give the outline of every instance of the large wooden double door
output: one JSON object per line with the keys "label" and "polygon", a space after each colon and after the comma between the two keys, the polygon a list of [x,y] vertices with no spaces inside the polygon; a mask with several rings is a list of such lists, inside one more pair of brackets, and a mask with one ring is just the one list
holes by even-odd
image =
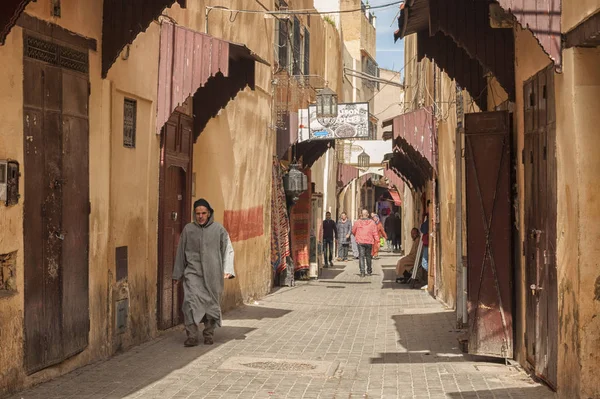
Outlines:
{"label": "large wooden double door", "polygon": [[60,362],[82,351],[88,344],[89,321],[88,260],[89,236],[89,160],[88,105],[89,87],[87,51],[64,46],[44,37],[24,35],[23,117],[24,131],[24,195],[24,252],[25,368],[29,374]]}
{"label": "large wooden double door", "polygon": [[183,112],[175,111],[162,129],[161,138],[161,154],[159,207],[158,304],[158,328],[167,329],[183,322],[182,306],[183,296],[182,284],[172,282],[172,276],[177,248],[182,230],[190,220],[191,198],[193,130],[193,119]]}

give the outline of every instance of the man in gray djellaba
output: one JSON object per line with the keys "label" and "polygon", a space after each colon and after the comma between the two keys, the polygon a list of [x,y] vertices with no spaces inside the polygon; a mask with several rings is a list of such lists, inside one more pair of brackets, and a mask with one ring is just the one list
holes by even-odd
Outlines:
{"label": "man in gray djellaba", "polygon": [[235,278],[234,265],[234,253],[231,241],[228,233],[222,225],[214,221],[214,211],[205,199],[199,199],[194,204],[195,221],[185,226],[180,237],[172,278],[177,281],[183,278],[184,297],[183,302],[183,312],[187,338],[183,345],[188,346],[197,346],[199,342],[198,336],[200,323],[204,323],[203,337],[205,345],[212,345],[215,328],[220,327],[222,318],[220,302],[224,287],[224,279]]}

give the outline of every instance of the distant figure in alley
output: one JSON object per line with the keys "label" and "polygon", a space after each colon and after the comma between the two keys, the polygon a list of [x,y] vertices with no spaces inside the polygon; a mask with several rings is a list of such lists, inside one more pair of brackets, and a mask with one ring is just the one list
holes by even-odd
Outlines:
{"label": "distant figure in alley", "polygon": [[372,273],[372,251],[373,245],[379,245],[379,235],[374,221],[369,216],[369,211],[365,209],[362,210],[361,218],[354,223],[352,230],[352,232],[356,239],[357,244],[359,248],[359,262],[360,276],[365,277],[365,269],[370,276]]}
{"label": "distant figure in alley", "polygon": [[172,277],[175,282],[183,278],[184,293],[183,309],[187,338],[183,345],[188,346],[196,346],[199,342],[198,338],[199,324],[204,323],[203,337],[205,345],[212,345],[215,328],[221,326],[221,313],[220,302],[224,287],[224,279],[234,278],[234,253],[231,241],[228,233],[222,225],[214,221],[214,211],[206,200],[200,198],[194,204],[195,221],[186,225],[182,232],[179,243]]}
{"label": "distant figure in alley", "polygon": [[323,231],[324,251],[324,268],[333,267],[333,263],[334,243],[338,237],[337,226],[335,221],[331,217],[331,212],[326,212],[326,218],[323,222],[322,227]]}
{"label": "distant figure in alley", "polygon": [[346,212],[342,212],[340,219],[337,224],[338,242],[338,260],[343,261],[347,261],[351,243],[352,227],[352,223],[347,217]]}

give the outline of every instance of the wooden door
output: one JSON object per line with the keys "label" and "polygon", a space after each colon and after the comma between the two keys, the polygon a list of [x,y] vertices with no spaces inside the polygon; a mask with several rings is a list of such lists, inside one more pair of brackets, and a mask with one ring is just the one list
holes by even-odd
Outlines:
{"label": "wooden door", "polygon": [[544,380],[556,389],[557,375],[558,309],[556,263],[556,160],[554,84],[554,72],[551,65],[537,74],[524,84],[525,114],[525,140],[522,160],[524,164],[525,180],[525,231],[526,285],[527,289],[525,339],[528,362],[534,367],[536,375]]}
{"label": "wooden door", "polygon": [[513,299],[512,277],[511,226],[510,146],[509,112],[505,111],[465,114],[465,145],[467,240],[468,268],[468,281],[469,353],[506,358],[513,358],[513,349],[512,303]]}
{"label": "wooden door", "polygon": [[88,259],[89,231],[89,169],[88,104],[89,88],[87,53],[58,45],[44,38],[25,36],[24,61],[24,134],[25,188],[24,217],[25,347],[25,367],[29,374],[60,362],[82,351],[88,344],[89,322]]}
{"label": "wooden door", "polygon": [[172,276],[176,253],[181,233],[186,224],[191,221],[191,185],[192,133],[193,120],[188,115],[175,111],[162,130],[161,145],[161,155],[159,221],[158,316],[158,324],[160,329],[167,329],[183,322],[182,306],[183,296],[182,283],[172,283]]}

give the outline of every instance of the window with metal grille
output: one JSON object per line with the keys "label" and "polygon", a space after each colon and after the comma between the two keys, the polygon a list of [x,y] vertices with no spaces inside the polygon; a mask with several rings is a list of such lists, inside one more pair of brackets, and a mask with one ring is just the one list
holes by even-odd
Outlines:
{"label": "window with metal grille", "polygon": [[289,66],[288,54],[289,50],[289,25],[288,20],[282,19],[278,21],[279,27],[278,53],[279,68],[283,69],[287,69]]}
{"label": "window with metal grille", "polygon": [[304,75],[309,75],[310,73],[310,34],[308,30],[305,30],[304,39]]}
{"label": "window with metal grille", "polygon": [[296,17],[294,17],[293,26],[293,64],[292,75],[299,75],[302,73],[301,68],[302,68],[301,51],[301,29],[300,20]]}
{"label": "window with metal grille", "polygon": [[136,142],[136,125],[137,105],[137,101],[129,98],[125,98],[124,101],[123,128],[123,143],[124,147],[131,148],[135,148]]}
{"label": "window with metal grille", "polygon": [[[379,69],[377,63],[369,57],[364,57],[363,68],[364,66],[364,72],[374,77],[378,77],[379,74],[378,69]],[[364,80],[365,85],[373,90],[376,86],[376,82],[371,80]]]}

